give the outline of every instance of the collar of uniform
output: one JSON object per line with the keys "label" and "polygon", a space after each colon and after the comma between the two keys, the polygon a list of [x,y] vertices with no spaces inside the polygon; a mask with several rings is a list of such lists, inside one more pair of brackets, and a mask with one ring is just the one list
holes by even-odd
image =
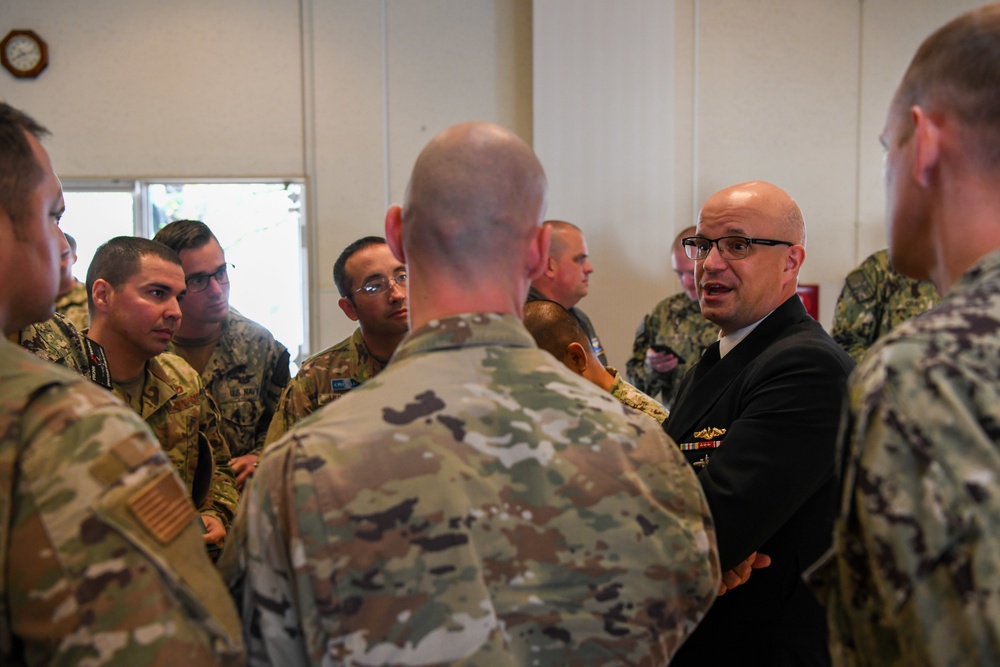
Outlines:
{"label": "collar of uniform", "polygon": [[465,313],[435,320],[410,333],[401,343],[394,354],[393,360],[396,361],[418,353],[455,348],[487,346],[520,347],[537,347],[534,340],[524,327],[520,319],[512,315],[505,315],[493,313]]}
{"label": "collar of uniform", "polygon": [[770,312],[759,320],[731,334],[719,337],[720,347],[720,359],[724,357],[753,331],[762,322],[771,314]]}
{"label": "collar of uniform", "polygon": [[954,283],[945,295],[950,299],[974,289],[984,277],[994,274],[1000,273],[1000,249],[996,249],[981,258]]}

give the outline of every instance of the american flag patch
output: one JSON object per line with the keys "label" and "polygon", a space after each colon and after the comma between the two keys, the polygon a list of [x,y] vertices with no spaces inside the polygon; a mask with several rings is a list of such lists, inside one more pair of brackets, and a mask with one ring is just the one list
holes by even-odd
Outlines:
{"label": "american flag patch", "polygon": [[169,543],[186,527],[190,525],[195,516],[195,511],[191,501],[184,492],[171,471],[165,471],[136,494],[128,502],[130,509],[143,526],[162,543]]}

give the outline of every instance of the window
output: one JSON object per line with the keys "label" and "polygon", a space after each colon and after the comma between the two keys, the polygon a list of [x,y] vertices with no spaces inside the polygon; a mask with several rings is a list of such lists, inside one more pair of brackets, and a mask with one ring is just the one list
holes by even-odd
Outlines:
{"label": "window", "polygon": [[170,221],[187,218],[201,220],[211,228],[225,251],[227,260],[232,264],[230,306],[269,329],[292,353],[294,374],[299,355],[306,351],[306,262],[301,240],[303,221],[304,185],[299,182],[132,182],[82,183],[64,182],[67,209],[60,226],[78,242],[78,260],[73,271],[78,279],[85,280],[87,268],[98,246],[108,239],[120,235],[134,235],[149,238]]}

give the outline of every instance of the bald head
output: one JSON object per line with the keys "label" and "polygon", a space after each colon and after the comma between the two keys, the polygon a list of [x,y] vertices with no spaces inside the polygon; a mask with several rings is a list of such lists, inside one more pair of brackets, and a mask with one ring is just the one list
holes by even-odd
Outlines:
{"label": "bald head", "polygon": [[724,257],[718,246],[713,244],[707,255],[694,263],[698,297],[703,317],[719,325],[724,337],[760,320],[795,294],[800,269],[805,257],[805,228],[801,212],[795,201],[783,190],[767,182],[755,181],[728,187],[712,195],[702,207],[697,228],[697,236],[714,240],[726,237],[740,237],[759,240],[746,246],[746,256]]}
{"label": "bald head", "polygon": [[737,216],[755,220],[757,230],[767,229],[770,236],[759,233],[753,234],[747,233],[746,236],[761,236],[789,241],[795,244],[804,245],[806,236],[803,217],[797,204],[786,191],[772,184],[761,181],[753,181],[732,186],[721,190],[710,197],[703,205],[699,229],[707,216],[724,220],[729,217]]}
{"label": "bald head", "polygon": [[432,260],[444,271],[469,272],[472,268],[511,260],[509,253],[523,252],[522,246],[537,230],[544,212],[546,192],[546,180],[542,167],[531,148],[511,131],[493,124],[477,122],[455,125],[438,134],[422,151],[415,164],[402,212],[404,250],[410,261]]}

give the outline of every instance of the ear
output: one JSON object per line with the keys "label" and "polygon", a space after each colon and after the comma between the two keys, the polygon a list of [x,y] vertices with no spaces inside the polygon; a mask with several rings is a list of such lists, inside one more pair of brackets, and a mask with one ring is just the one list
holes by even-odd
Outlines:
{"label": "ear", "polygon": [[932,180],[932,176],[938,165],[941,155],[941,125],[919,106],[914,105],[911,109],[911,119],[914,128],[913,145],[914,154],[913,167],[913,178],[923,187],[928,187]]}
{"label": "ear", "polygon": [[787,249],[786,260],[786,270],[791,271],[797,274],[804,262],[805,256],[805,248],[801,245],[794,245]]}
{"label": "ear", "polygon": [[342,297],[338,300],[338,304],[347,317],[353,321],[357,321],[359,319],[352,301],[346,297]]}
{"label": "ear", "polygon": [[96,279],[92,287],[92,295],[94,309],[101,312],[107,312],[110,308],[110,304],[114,291],[112,286],[105,279]]}
{"label": "ear", "polygon": [[396,259],[405,264],[406,260],[403,245],[403,224],[401,212],[401,207],[397,205],[392,205],[387,212],[385,222],[385,235],[387,243],[389,247]]}
{"label": "ear", "polygon": [[549,259],[548,253],[550,245],[551,235],[551,226],[547,225],[542,225],[537,230],[529,246],[527,261],[527,268],[529,281],[536,279],[546,270]]}
{"label": "ear", "polygon": [[587,354],[582,345],[576,342],[571,342],[566,348],[563,358],[563,363],[572,370],[581,375],[585,373],[588,367],[588,363]]}

